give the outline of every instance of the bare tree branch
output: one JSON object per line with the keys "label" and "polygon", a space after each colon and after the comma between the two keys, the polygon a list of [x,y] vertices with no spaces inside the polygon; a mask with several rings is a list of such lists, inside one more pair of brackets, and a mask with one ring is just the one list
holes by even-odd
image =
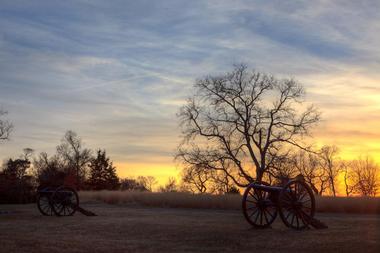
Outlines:
{"label": "bare tree branch", "polygon": [[211,170],[224,171],[238,186],[244,186],[255,179],[261,181],[264,173],[270,170],[274,157],[279,157],[291,147],[295,147],[306,150],[309,148],[303,144],[302,139],[309,134],[310,129],[321,119],[319,113],[314,106],[305,107],[303,101],[304,91],[301,85],[291,79],[277,79],[272,76],[253,71],[249,71],[246,65],[237,65],[233,71],[220,76],[211,76],[195,81],[195,93],[181,109],[178,115],[183,131],[183,141],[180,146],[176,158],[187,164],[200,165]]}

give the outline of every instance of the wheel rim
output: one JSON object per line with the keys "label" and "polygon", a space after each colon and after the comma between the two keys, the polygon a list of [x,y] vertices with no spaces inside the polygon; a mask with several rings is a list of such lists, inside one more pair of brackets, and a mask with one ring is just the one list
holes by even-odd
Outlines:
{"label": "wheel rim", "polygon": [[51,205],[50,200],[50,196],[47,194],[40,194],[38,195],[37,204],[38,208],[41,214],[45,215],[46,216],[52,216],[53,214],[52,206]]}
{"label": "wheel rim", "polygon": [[277,207],[270,198],[270,193],[262,190],[256,189],[251,185],[247,187],[245,193],[244,191],[242,206],[244,216],[249,223],[253,226],[259,228],[264,228],[270,226],[276,218],[277,214]]}
{"label": "wheel rim", "polygon": [[314,216],[315,208],[315,203],[314,196],[309,186],[302,182],[298,181],[292,181],[287,184],[281,192],[279,199],[280,215],[282,219],[286,226],[296,229],[305,229],[309,223],[309,219]]}
{"label": "wheel rim", "polygon": [[79,204],[79,199],[77,193],[73,189],[65,187],[61,187],[63,188],[58,188],[53,194],[51,200],[52,204],[52,208],[54,212],[57,216],[70,216],[74,214]]}

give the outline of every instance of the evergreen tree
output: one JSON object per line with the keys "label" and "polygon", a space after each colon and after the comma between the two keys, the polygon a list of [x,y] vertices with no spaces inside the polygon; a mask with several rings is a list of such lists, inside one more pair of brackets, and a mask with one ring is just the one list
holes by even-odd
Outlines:
{"label": "evergreen tree", "polygon": [[89,166],[90,170],[90,176],[88,181],[89,187],[93,190],[114,190],[118,189],[119,185],[119,179],[116,173],[116,169],[110,161],[110,158],[106,156],[106,151],[98,150],[97,152],[97,156],[91,159]]}

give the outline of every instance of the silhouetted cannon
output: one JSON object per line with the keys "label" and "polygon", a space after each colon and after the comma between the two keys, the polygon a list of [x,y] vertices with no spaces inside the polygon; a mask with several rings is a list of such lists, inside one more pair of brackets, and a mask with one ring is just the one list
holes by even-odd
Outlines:
{"label": "silhouetted cannon", "polygon": [[79,198],[77,193],[74,189],[69,187],[62,186],[57,188],[51,187],[47,187],[39,190],[37,197],[37,206],[41,214],[48,216],[56,215],[57,216],[70,216],[74,214],[78,210],[79,204]]}
{"label": "silhouetted cannon", "polygon": [[249,223],[254,227],[259,228],[265,228],[270,226],[274,221],[279,213],[280,217],[285,225],[291,228],[299,230],[309,227],[309,225],[319,229],[322,228],[327,228],[327,226],[314,218],[315,210],[315,199],[311,188],[300,178],[290,181],[283,186],[271,186],[267,183],[263,182],[259,183],[252,183],[248,185],[243,195],[242,207],[244,216]]}

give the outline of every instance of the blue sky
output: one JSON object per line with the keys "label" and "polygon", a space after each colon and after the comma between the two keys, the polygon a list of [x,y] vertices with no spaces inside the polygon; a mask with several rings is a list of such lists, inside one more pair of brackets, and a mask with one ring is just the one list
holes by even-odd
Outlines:
{"label": "blue sky", "polygon": [[[305,85],[309,99],[323,110],[322,130],[316,131],[319,142],[343,146],[347,154],[353,155],[362,152],[380,154],[380,135],[378,131],[380,123],[380,1],[94,1],[6,1],[0,0],[0,106],[9,111],[9,117],[16,127],[10,142],[0,144],[0,159],[16,155],[25,147],[52,153],[66,130],[71,129],[77,132],[91,148],[104,147],[125,173],[133,169],[137,174],[172,173],[155,171],[148,168],[174,168],[173,153],[180,139],[176,113],[191,91],[194,80],[207,74],[220,73],[230,70],[233,64],[243,62],[256,69],[277,75],[294,77]],[[363,119],[367,125],[363,127]]]}

